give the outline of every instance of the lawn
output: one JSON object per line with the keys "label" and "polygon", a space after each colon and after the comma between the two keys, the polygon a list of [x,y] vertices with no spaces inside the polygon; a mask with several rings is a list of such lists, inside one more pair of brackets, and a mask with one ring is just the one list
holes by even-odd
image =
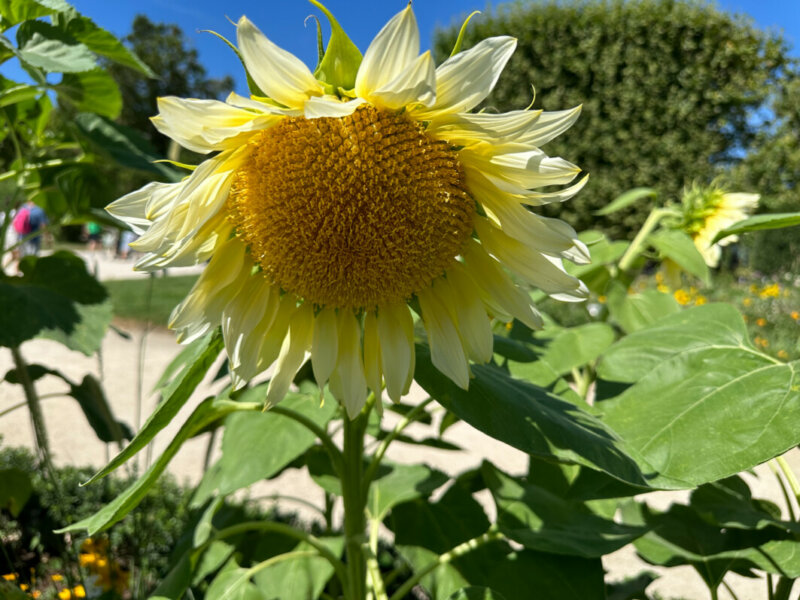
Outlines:
{"label": "lawn", "polygon": [[174,308],[187,294],[196,280],[197,275],[173,276],[164,277],[154,275],[131,280],[110,280],[104,282],[112,302],[115,316],[120,318],[136,320],[144,322],[148,321],[156,326],[166,326],[171,312]]}

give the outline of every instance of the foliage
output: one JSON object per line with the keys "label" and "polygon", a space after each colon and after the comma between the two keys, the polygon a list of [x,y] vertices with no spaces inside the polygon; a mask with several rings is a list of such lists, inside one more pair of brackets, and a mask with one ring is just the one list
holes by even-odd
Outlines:
{"label": "foliage", "polygon": [[[582,116],[569,133],[549,143],[548,154],[567,156],[592,175],[584,191],[569,203],[548,209],[580,230],[596,227],[615,238],[632,236],[654,204],[644,201],[616,214],[597,219],[592,214],[630,187],[657,185],[666,199],[676,198],[684,187],[694,181],[709,181],[718,167],[737,160],[754,142],[757,127],[751,116],[764,105],[789,62],[787,45],[779,35],[758,30],[749,19],[729,15],[706,3],[666,0],[631,2],[612,0],[600,2],[515,3],[472,20],[464,38],[465,48],[491,35],[510,35],[518,38],[518,47],[485,107],[502,111],[530,103],[533,81],[537,108],[583,105]],[[454,27],[437,32],[435,50],[439,60],[449,55],[459,30]],[[743,186],[743,191],[767,191],[760,187]]]}

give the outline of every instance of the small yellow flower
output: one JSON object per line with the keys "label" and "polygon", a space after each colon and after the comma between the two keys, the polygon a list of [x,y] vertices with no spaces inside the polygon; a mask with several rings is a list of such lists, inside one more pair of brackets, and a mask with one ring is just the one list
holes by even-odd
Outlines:
{"label": "small yellow flower", "polygon": [[707,299],[706,297],[702,295],[698,295],[695,300],[695,305],[699,306],[703,305],[707,303]]}
{"label": "small yellow flower", "polygon": [[39,598],[41,596],[41,592],[39,590],[35,590],[31,592],[31,595],[34,600]]}
{"label": "small yellow flower", "polygon": [[29,585],[23,583],[19,586],[22,591],[26,591],[29,589]]}
{"label": "small yellow flower", "polygon": [[756,284],[752,284],[749,286],[749,290],[751,294],[757,294],[759,290],[758,286]]}
{"label": "small yellow flower", "polygon": [[95,553],[81,553],[79,556],[79,561],[81,566],[84,567],[91,565],[95,563],[98,557]]}
{"label": "small yellow flower", "polygon": [[655,274],[655,281],[659,284],[665,283],[664,282],[664,276],[662,272],[658,270]]}
{"label": "small yellow flower", "polygon": [[79,584],[74,588],[73,589],[73,593],[74,597],[79,598],[85,598],[86,594],[85,590],[83,586]]}
{"label": "small yellow flower", "polygon": [[794,320],[796,321],[800,320],[800,312],[799,312],[795,310],[790,313],[790,317]]}
{"label": "small yellow flower", "polygon": [[598,303],[603,304],[605,304],[607,300],[607,297],[604,295],[599,295],[597,299]]}
{"label": "small yellow flower", "polygon": [[690,296],[684,289],[679,289],[674,292],[674,297],[677,302],[681,305],[687,305],[691,300]]}
{"label": "small yellow flower", "polygon": [[752,299],[748,297],[745,297],[742,302],[745,307],[748,307],[752,305]]}
{"label": "small yellow flower", "polygon": [[667,294],[670,290],[668,286],[662,283],[657,284],[657,289],[659,292]]}
{"label": "small yellow flower", "polygon": [[52,581],[56,582],[60,582],[63,581],[64,577],[62,575],[58,574],[53,574],[51,577]]}
{"label": "small yellow flower", "polygon": [[761,327],[763,327],[767,324],[767,320],[766,319],[762,317],[757,319],[756,324]]}
{"label": "small yellow flower", "polygon": [[59,591],[57,595],[60,600],[69,600],[72,598],[72,594],[70,590],[68,589],[64,589]]}
{"label": "small yellow flower", "polygon": [[776,298],[780,296],[781,289],[779,284],[775,283],[765,287],[760,291],[759,296],[763,299],[772,297]]}
{"label": "small yellow flower", "polygon": [[10,573],[6,574],[3,574],[2,577],[5,581],[14,581],[17,579],[17,575],[14,573]]}
{"label": "small yellow flower", "polygon": [[777,356],[782,359],[788,359],[789,356],[787,351],[783,349],[782,349],[778,351]]}

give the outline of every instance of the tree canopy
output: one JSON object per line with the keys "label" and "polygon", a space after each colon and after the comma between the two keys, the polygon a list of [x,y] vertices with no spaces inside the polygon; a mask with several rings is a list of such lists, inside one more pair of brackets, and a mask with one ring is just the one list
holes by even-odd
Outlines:
{"label": "tree canopy", "polygon": [[[515,3],[471,20],[464,37],[464,49],[491,35],[511,35],[518,39],[517,49],[484,108],[502,111],[521,108],[530,104],[535,85],[535,107],[554,111],[583,104],[581,119],[565,134],[547,145],[548,154],[562,156],[592,174],[589,184],[577,197],[564,205],[549,208],[578,229],[600,228],[615,236],[629,236],[642,222],[652,205],[643,202],[602,219],[592,214],[625,190],[639,186],[655,187],[668,198],[675,198],[688,183],[710,180],[722,168],[739,162],[755,142],[758,123],[752,116],[765,105],[774,86],[790,63],[786,43],[779,34],[758,29],[747,17],[730,15],[702,2],[680,0],[599,1],[595,2]],[[435,52],[439,60],[450,54],[461,24],[436,33]]]}

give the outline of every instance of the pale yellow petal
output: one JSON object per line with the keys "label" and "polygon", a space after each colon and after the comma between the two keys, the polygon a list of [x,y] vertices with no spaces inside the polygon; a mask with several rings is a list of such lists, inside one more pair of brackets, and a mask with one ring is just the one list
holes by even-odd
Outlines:
{"label": "pale yellow petal", "polygon": [[377,326],[380,343],[381,364],[388,395],[394,402],[399,402],[405,390],[414,354],[414,323],[408,306],[404,303],[381,306],[378,311],[377,320]]}
{"label": "pale yellow petal", "polygon": [[485,218],[481,217],[475,220],[475,227],[483,245],[506,266],[530,283],[549,294],[570,293],[578,291],[581,285],[579,280],[566,273],[556,261],[529,248],[519,241],[507,235]]}
{"label": "pale yellow petal", "polygon": [[251,133],[265,127],[267,123],[262,115],[215,100],[185,99],[171,96],[157,98],[159,114],[151,119],[156,128],[163,134],[171,138],[187,149],[203,154],[234,147],[242,134]]}
{"label": "pale yellow petal", "polygon": [[324,308],[315,316],[312,340],[312,369],[318,386],[321,390],[326,384],[336,365],[338,354],[338,345],[337,316],[335,309]]}
{"label": "pale yellow petal", "polygon": [[474,361],[484,363],[492,359],[493,351],[493,334],[491,326],[491,321],[480,299],[480,290],[468,275],[460,268],[448,270],[446,279],[441,280],[444,285],[440,291],[440,296],[455,309],[459,333],[469,358]]}
{"label": "pale yellow petal", "polygon": [[279,354],[288,330],[290,321],[292,317],[297,309],[297,300],[291,294],[286,294],[279,298],[277,310],[269,328],[261,343],[258,354],[258,366],[259,370],[266,369],[275,361]]}
{"label": "pale yellow petal", "polygon": [[250,75],[263,92],[276,101],[290,108],[302,108],[309,97],[323,94],[322,87],[305,64],[295,56],[279,47],[268,39],[253,23],[243,16],[238,22],[237,31],[237,39],[242,58]]}
{"label": "pale yellow petal", "polygon": [[274,373],[267,390],[266,402],[267,406],[273,406],[282,400],[286,394],[297,372],[304,362],[310,347],[313,325],[313,308],[310,303],[305,303],[295,311],[290,320],[288,334],[284,339],[276,364]]}
{"label": "pale yellow petal", "polygon": [[358,71],[355,83],[355,90],[357,97],[368,98],[371,93],[381,88],[401,74],[404,70],[416,60],[419,54],[419,33],[415,16],[410,3],[405,9],[396,15],[384,26],[371,43],[364,55]]}
{"label": "pale yellow petal", "polygon": [[430,346],[432,362],[436,368],[448,377],[461,388],[467,389],[469,384],[469,369],[466,355],[454,321],[445,303],[435,291],[435,284],[417,294],[424,323]]}
{"label": "pale yellow petal", "polygon": [[481,291],[481,296],[485,304],[499,319],[505,316],[516,318],[532,329],[538,329],[542,327],[542,318],[531,302],[530,296],[517,287],[499,263],[487,253],[483,247],[475,240],[470,240],[464,252],[464,269]]}
{"label": "pale yellow petal", "polygon": [[338,328],[339,332],[339,356],[337,365],[331,378],[331,389],[344,406],[350,419],[356,417],[366,401],[367,391],[367,385],[362,358],[361,335],[361,327],[351,310],[342,310],[339,314]]}
{"label": "pale yellow petal", "polygon": [[391,81],[369,95],[370,103],[392,109],[399,109],[414,104],[431,105],[436,99],[436,80],[434,63],[429,51],[420,56],[400,74]]}
{"label": "pale yellow petal", "polygon": [[369,387],[373,391],[377,398],[381,398],[382,392],[381,349],[378,330],[377,317],[375,311],[367,311],[364,318],[364,329],[363,356],[365,373],[365,377]]}
{"label": "pale yellow petal", "polygon": [[487,97],[494,87],[509,58],[513,53],[516,46],[516,39],[504,36],[485,39],[473,47],[448,59],[436,69],[437,85],[437,98],[435,103],[430,109],[430,113],[443,112],[467,112],[476,106]]}
{"label": "pale yellow petal", "polygon": [[352,114],[359,106],[366,101],[362,98],[358,98],[345,102],[328,96],[322,97],[313,97],[306,102],[304,109],[304,114],[305,118],[310,119],[326,117],[341,118]]}

